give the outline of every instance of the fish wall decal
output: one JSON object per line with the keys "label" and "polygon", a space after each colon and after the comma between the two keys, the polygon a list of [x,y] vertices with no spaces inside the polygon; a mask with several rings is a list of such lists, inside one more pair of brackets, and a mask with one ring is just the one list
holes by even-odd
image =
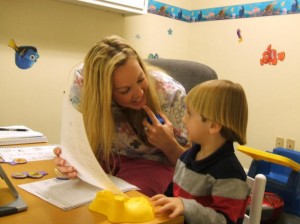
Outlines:
{"label": "fish wall decal", "polygon": [[12,38],[7,45],[15,50],[15,64],[21,69],[27,69],[32,67],[33,65],[37,60],[40,57],[37,51],[37,48],[32,46],[17,46],[14,40]]}

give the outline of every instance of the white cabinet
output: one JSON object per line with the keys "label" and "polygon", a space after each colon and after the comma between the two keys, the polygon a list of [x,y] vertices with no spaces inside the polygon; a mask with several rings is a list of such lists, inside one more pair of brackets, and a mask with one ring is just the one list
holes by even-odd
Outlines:
{"label": "white cabinet", "polygon": [[71,3],[78,4],[91,7],[98,8],[105,10],[112,11],[124,14],[129,14],[133,13],[140,14],[146,14],[147,12],[148,4],[148,0],[59,0]]}

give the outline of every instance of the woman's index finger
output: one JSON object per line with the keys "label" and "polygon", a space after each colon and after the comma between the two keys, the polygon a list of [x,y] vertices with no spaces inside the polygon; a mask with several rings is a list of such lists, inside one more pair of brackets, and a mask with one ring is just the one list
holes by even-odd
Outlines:
{"label": "woman's index finger", "polygon": [[155,123],[159,122],[158,121],[154,113],[148,106],[144,106],[143,108],[147,114],[148,117],[147,120],[150,124]]}

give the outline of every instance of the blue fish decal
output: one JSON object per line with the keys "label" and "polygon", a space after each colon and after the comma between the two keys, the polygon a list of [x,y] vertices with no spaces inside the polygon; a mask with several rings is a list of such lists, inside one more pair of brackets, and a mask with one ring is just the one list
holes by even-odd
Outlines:
{"label": "blue fish decal", "polygon": [[14,49],[16,53],[15,54],[15,62],[17,66],[18,67],[22,69],[27,69],[33,66],[33,65],[37,60],[39,57],[39,55],[36,48],[32,46],[22,46],[18,47],[13,39],[11,39],[8,45],[10,47]]}

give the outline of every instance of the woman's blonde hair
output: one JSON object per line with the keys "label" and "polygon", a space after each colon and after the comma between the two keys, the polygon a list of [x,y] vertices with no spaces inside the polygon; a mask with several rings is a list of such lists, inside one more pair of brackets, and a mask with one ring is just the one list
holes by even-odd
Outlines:
{"label": "woman's blonde hair", "polygon": [[222,125],[221,134],[223,137],[230,141],[236,141],[240,144],[246,144],[246,133],[248,117],[248,109],[246,96],[244,91],[241,85],[227,80],[211,80],[200,84],[194,87],[188,94],[185,99],[187,107],[191,108],[201,115],[205,119],[210,120]]}
{"label": "woman's blonde hair", "polygon": [[[87,135],[89,141],[92,149],[98,158],[99,155],[103,161],[109,163],[109,159],[112,152],[113,143],[115,135],[115,125],[112,108],[113,102],[112,96],[113,86],[113,74],[116,68],[125,64],[129,58],[135,58],[138,62],[144,72],[146,77],[149,81],[149,85],[146,97],[148,106],[154,111],[161,112],[160,105],[155,89],[154,83],[148,73],[140,57],[134,49],[122,38],[114,35],[104,38],[94,46],[91,49],[86,56],[84,62],[83,75],[84,79],[81,110],[83,117]],[[144,110],[135,111],[128,109],[124,109],[130,123],[136,125],[133,128],[142,139],[145,139],[142,124],[142,119],[146,116]]]}

